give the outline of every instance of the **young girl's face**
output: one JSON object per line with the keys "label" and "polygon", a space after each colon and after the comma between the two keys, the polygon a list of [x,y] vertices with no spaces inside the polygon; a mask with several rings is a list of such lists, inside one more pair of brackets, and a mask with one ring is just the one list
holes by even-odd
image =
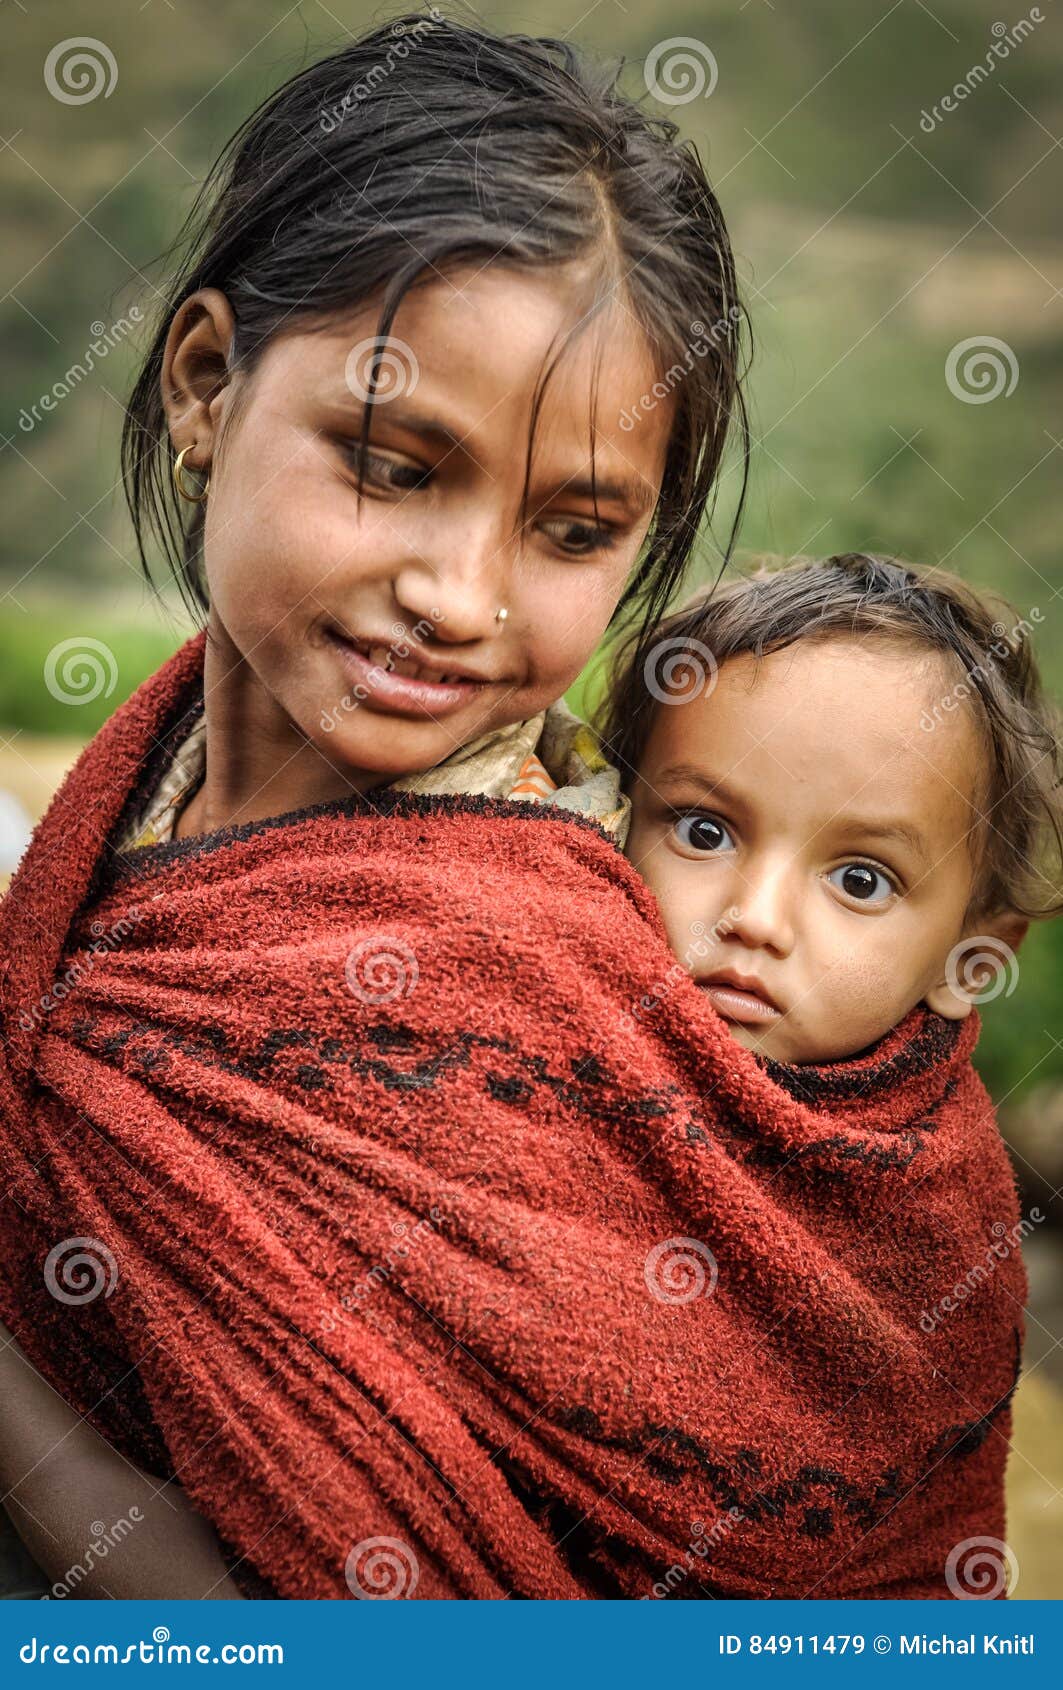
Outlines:
{"label": "young girl's face", "polygon": [[[656,894],[671,945],[742,1043],[782,1062],[822,1062],[853,1054],[880,1038],[920,1001],[954,1019],[969,1013],[970,1001],[955,994],[947,958],[961,937],[972,891],[981,751],[971,714],[957,709],[929,734],[919,726],[924,708],[952,690],[939,665],[897,646],[839,638],[798,643],[756,661],[745,654],[722,663],[714,687],[683,702],[659,703],[634,790],[627,854]],[[984,918],[972,930],[983,935],[999,929]]]}
{"label": "young girl's face", "polygon": [[[247,684],[234,714],[282,760],[308,740],[353,788],[427,768],[493,728],[530,717],[561,696],[584,666],[609,622],[650,523],[662,480],[672,409],[661,402],[629,433],[619,425],[626,407],[651,389],[658,370],[632,318],[618,303],[566,349],[546,390],[536,428],[527,527],[516,532],[535,381],[557,338],[577,319],[574,272],[509,273],[496,266],[463,270],[407,294],[392,326],[373,408],[368,481],[359,505],[354,465],[369,369],[365,348],[377,331],[376,301],[328,333],[294,333],[271,343],[246,390],[212,469],[204,541],[213,634]],[[194,394],[208,339],[228,344],[225,295],[205,291],[206,316],[190,311],[175,341],[170,389]],[[195,417],[196,463],[203,464],[235,390],[230,382]],[[597,394],[595,468],[601,526],[596,525],[590,487],[590,398],[593,355],[598,334],[605,336]],[[384,672],[387,651],[400,671],[418,663],[435,675],[431,690],[406,687]],[[457,685],[437,683],[458,671],[466,677]],[[352,647],[378,648],[365,661]]]}

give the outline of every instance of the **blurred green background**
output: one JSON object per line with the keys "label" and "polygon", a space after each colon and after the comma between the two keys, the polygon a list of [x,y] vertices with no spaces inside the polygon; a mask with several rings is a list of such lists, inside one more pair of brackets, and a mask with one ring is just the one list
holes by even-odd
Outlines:
{"label": "blurred green background", "polygon": [[[647,100],[643,64],[656,43],[690,36],[710,51],[719,72],[712,91],[664,108],[697,143],[727,217],[755,330],[753,479],[740,556],[879,549],[946,566],[1008,597],[1019,616],[1041,615],[1036,644],[1052,691],[1063,695],[1063,620],[1057,531],[1063,425],[1063,239],[1063,20],[1051,0],[1031,9],[984,0],[764,0],[635,6],[600,0],[592,6],[486,6],[480,15],[497,30],[568,35],[600,53],[625,55],[627,87]],[[105,10],[77,1],[5,10],[8,83],[0,163],[9,211],[2,315],[7,375],[0,475],[7,518],[0,540],[0,787],[34,819],[80,744],[190,630],[175,600],[142,587],[117,479],[123,395],[145,341],[145,326],[120,342],[47,413],[38,402],[83,356],[92,337],[139,305],[147,317],[163,275],[156,258],[177,232],[199,179],[239,121],[284,78],[370,24],[406,9],[349,4],[116,0]],[[1017,990],[985,1006],[978,1063],[999,1106],[1025,1201],[1050,1207],[1063,1177],[1063,925],[1037,927],[1022,950]],[[58,39],[103,34],[118,69],[112,93],[79,106],[41,97],[44,60]],[[101,639],[117,658],[116,690],[82,706],[62,705],[44,685],[44,659],[61,639]],[[1059,1378],[1060,1280],[1054,1237],[1046,1227],[1028,1249],[1036,1296],[1027,1357]],[[958,397],[946,381],[946,360],[961,341],[1002,340],[1018,373],[1013,391],[981,403]],[[1033,1485],[1043,1519],[1059,1534],[1059,1474],[1044,1455],[1012,1482]],[[948,113],[940,103],[1025,18],[1023,38]],[[738,477],[725,475],[715,539],[724,536]],[[692,584],[714,572],[715,538],[707,533]],[[577,708],[587,699],[590,674],[568,696]],[[1042,1402],[1043,1423],[1046,1441],[1056,1410]]]}

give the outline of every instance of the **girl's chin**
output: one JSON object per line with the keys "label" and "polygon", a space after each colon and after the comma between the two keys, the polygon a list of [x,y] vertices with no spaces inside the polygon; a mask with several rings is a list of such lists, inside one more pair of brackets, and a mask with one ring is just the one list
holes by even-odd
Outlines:
{"label": "girl's chin", "polygon": [[356,714],[341,709],[330,714],[323,711],[307,737],[337,770],[367,777],[355,780],[360,789],[421,773],[446,759],[459,746],[477,737],[485,729],[467,730],[446,722],[418,721],[360,709]]}

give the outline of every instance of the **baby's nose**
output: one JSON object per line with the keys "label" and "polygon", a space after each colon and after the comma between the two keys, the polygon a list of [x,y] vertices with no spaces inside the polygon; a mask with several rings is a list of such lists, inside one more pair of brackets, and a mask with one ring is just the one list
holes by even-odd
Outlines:
{"label": "baby's nose", "polygon": [[748,867],[736,879],[731,900],[730,931],[750,948],[770,949],[781,955],[789,954],[794,942],[793,894],[785,864],[752,873]]}

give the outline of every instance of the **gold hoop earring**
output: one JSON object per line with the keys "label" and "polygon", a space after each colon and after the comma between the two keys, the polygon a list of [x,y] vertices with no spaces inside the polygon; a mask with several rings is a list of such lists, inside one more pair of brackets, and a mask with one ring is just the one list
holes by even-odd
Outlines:
{"label": "gold hoop earring", "polygon": [[173,465],[173,479],[176,490],[181,497],[190,502],[200,503],[206,499],[208,493],[210,481],[209,472],[201,492],[197,493],[187,491],[184,484],[183,460],[188,452],[194,448],[186,445],[177,456]]}

